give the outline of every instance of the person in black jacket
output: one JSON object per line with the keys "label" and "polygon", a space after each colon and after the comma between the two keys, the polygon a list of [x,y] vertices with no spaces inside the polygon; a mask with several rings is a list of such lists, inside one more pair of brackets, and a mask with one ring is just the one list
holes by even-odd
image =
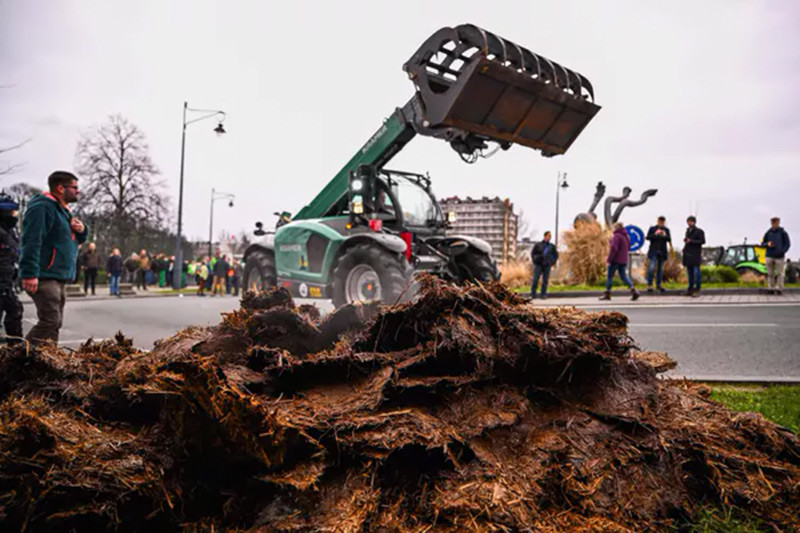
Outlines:
{"label": "person in black jacket", "polygon": [[790,241],[788,233],[780,225],[780,220],[778,216],[771,219],[771,227],[765,234],[761,244],[762,246],[766,247],[766,260],[768,288],[770,294],[782,295],[784,286],[785,256],[790,247]]}
{"label": "person in black jacket", "polygon": [[17,277],[17,264],[19,253],[19,242],[20,238],[17,229],[18,204],[8,195],[0,192],[0,318],[5,314],[4,326],[6,335],[6,339],[9,344],[20,342],[23,334],[22,327],[23,307],[14,289],[15,281]]}
{"label": "person in black jacket", "polygon": [[683,265],[687,267],[688,285],[686,295],[691,296],[697,296],[701,288],[701,279],[700,266],[702,263],[702,247],[706,242],[703,230],[696,226],[696,218],[690,215],[687,219],[687,228],[684,240],[683,257]]}
{"label": "person in black jacket", "polygon": [[649,262],[646,278],[647,286],[647,292],[652,294],[653,276],[655,271],[656,284],[656,289],[662,293],[666,291],[662,286],[663,266],[668,258],[668,244],[671,249],[672,245],[670,230],[665,225],[666,220],[664,216],[658,216],[656,225],[650,227],[647,234],[646,238],[650,243],[647,255]]}
{"label": "person in black jacket", "polygon": [[531,286],[531,298],[535,300],[538,284],[541,277],[542,281],[541,296],[542,300],[547,298],[547,290],[551,268],[556,262],[558,258],[558,253],[555,246],[550,242],[551,236],[551,231],[546,231],[543,236],[543,240],[535,244],[532,250],[532,261],[534,268],[533,278]]}
{"label": "person in black jacket", "polygon": [[110,295],[120,297],[119,286],[120,279],[123,269],[123,262],[119,248],[114,248],[106,263],[106,269],[108,277]]}

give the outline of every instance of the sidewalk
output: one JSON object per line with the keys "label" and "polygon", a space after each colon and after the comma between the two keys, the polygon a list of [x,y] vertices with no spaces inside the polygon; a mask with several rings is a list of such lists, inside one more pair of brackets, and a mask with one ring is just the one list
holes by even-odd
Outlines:
{"label": "sidewalk", "polygon": [[795,290],[787,291],[781,296],[762,294],[740,294],[728,292],[723,293],[703,292],[700,296],[690,297],[670,294],[658,295],[649,295],[643,293],[637,301],[631,301],[629,291],[612,291],[612,301],[599,301],[599,294],[573,296],[560,293],[559,297],[549,297],[545,300],[537,298],[531,301],[538,306],[567,306],[601,308],[670,306],[671,307],[695,306],[732,305],[800,305],[800,291]]}

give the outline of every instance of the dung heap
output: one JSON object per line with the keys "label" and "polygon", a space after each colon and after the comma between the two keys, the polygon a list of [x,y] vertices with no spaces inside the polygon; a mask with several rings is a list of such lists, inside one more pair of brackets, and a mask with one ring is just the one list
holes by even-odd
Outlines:
{"label": "dung heap", "polygon": [[652,354],[637,354],[627,333],[625,315],[532,307],[498,285],[458,288],[426,278],[418,301],[389,308],[345,307],[322,321],[313,307],[296,306],[285,291],[245,296],[240,310],[227,315],[216,328],[190,328],[144,352],[135,350],[120,333],[115,341],[88,343],[75,353],[17,347],[0,352],[0,526],[3,531],[189,530],[314,531],[643,531],[681,527],[700,507],[734,508],[777,529],[793,530],[800,507],[800,443],[796,436],[756,415],[731,413],[690,388],[656,380],[656,372],[669,362]]}

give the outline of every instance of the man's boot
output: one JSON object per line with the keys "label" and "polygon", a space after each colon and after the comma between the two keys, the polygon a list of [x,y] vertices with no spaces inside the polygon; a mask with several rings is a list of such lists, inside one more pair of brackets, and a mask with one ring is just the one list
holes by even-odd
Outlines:
{"label": "man's boot", "polygon": [[632,287],[631,292],[631,300],[634,301],[638,300],[638,299],[640,295],[636,289]]}
{"label": "man's boot", "polygon": [[600,297],[599,300],[611,300],[611,293],[610,291],[606,291],[602,294],[604,295]]}
{"label": "man's boot", "polygon": [[686,292],[683,294],[686,296],[693,296],[694,291],[692,288],[688,288]]}
{"label": "man's boot", "polygon": [[648,286],[646,291],[648,294],[652,294],[654,291],[655,290],[651,287],[653,286]]}

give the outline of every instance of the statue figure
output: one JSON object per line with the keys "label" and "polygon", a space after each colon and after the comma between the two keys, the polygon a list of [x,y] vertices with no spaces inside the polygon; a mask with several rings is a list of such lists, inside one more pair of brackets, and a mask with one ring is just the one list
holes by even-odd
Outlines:
{"label": "statue figure", "polygon": [[[605,199],[604,204],[604,217],[606,226],[610,227],[619,220],[623,211],[627,207],[635,207],[643,204],[651,197],[657,194],[657,189],[649,189],[644,191],[638,200],[633,200],[629,199],[632,189],[629,187],[624,187],[621,196],[610,196]],[[602,198],[605,194],[606,188],[602,181],[597,184],[594,197],[588,212],[579,214],[575,219],[575,223],[580,222],[597,222],[597,216],[594,211]],[[618,204],[614,210],[613,204]]]}

